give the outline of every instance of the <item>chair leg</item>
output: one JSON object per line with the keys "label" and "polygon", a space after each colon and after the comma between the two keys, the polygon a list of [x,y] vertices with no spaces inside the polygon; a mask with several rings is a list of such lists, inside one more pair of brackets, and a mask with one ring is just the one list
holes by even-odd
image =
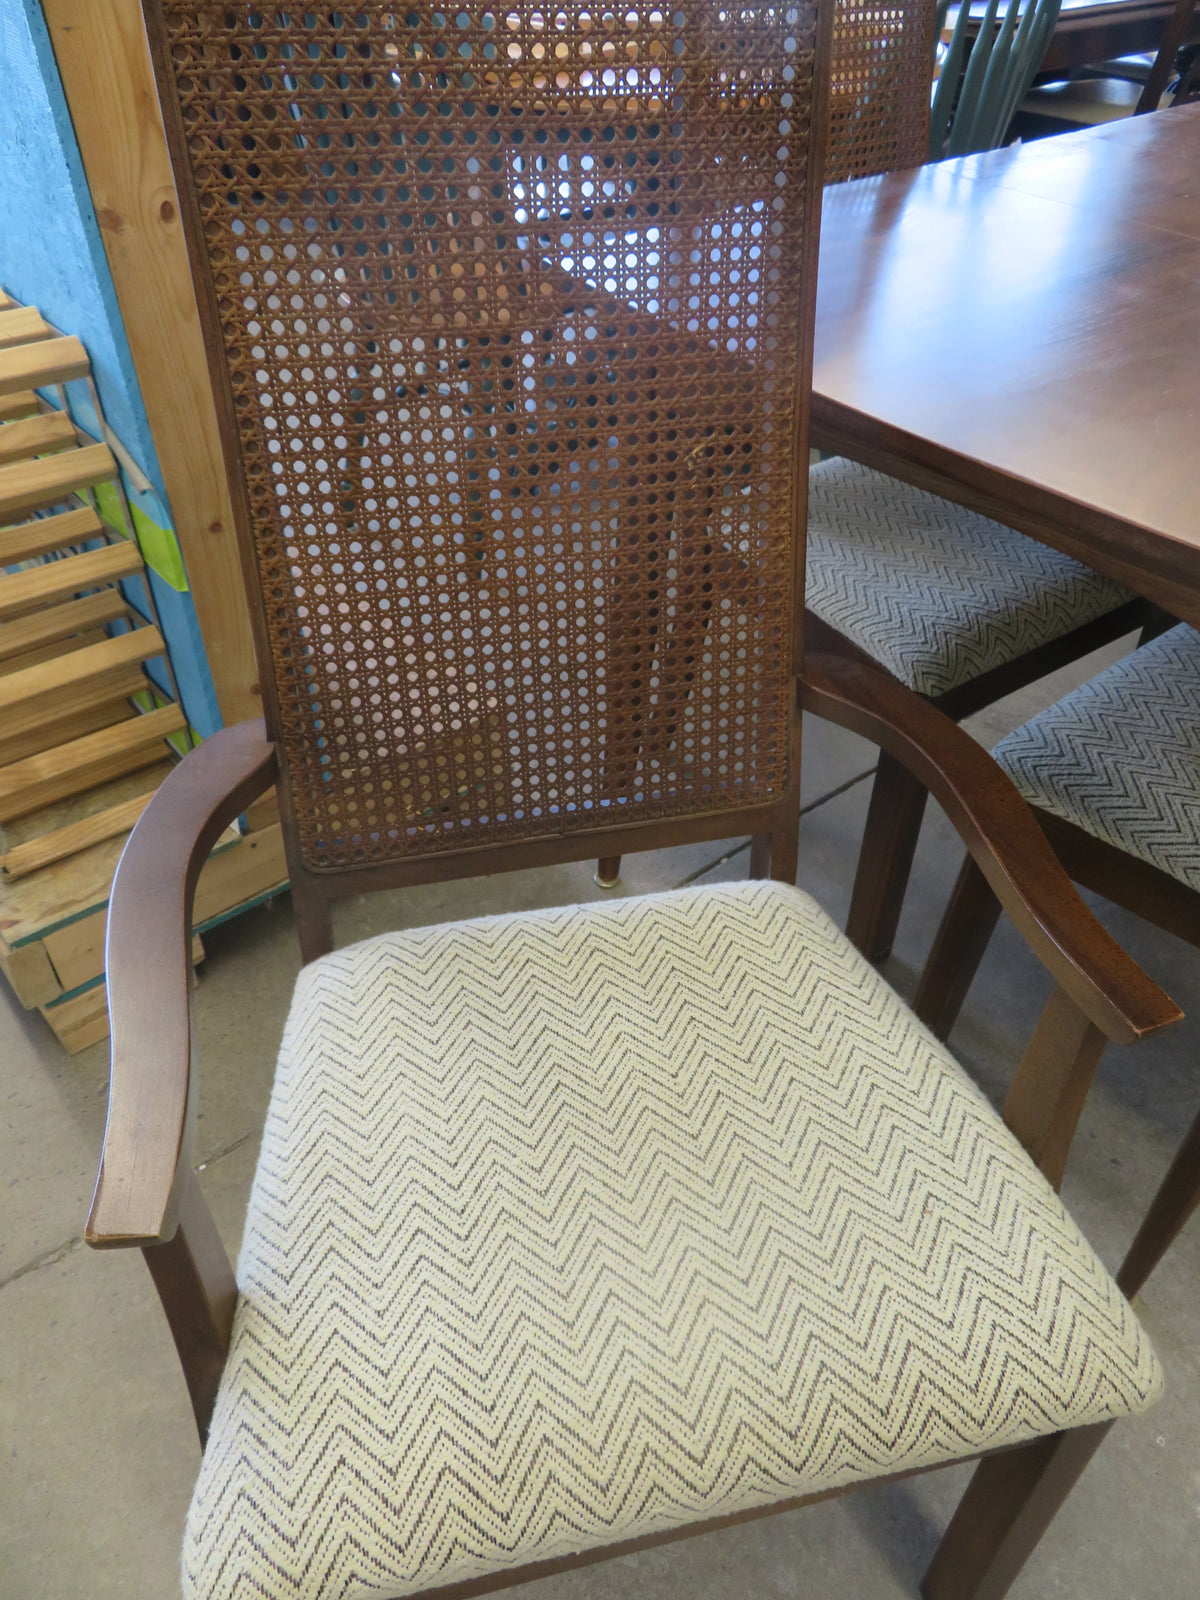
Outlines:
{"label": "chair leg", "polygon": [[845,932],[852,942],[871,962],[880,962],[890,954],[896,934],[927,799],[927,790],[899,761],[885,752],[880,753]]}
{"label": "chair leg", "polygon": [[598,859],[593,879],[597,886],[603,889],[612,889],[618,884],[622,857],[617,856]]}
{"label": "chair leg", "polygon": [[764,879],[771,875],[772,855],[772,837],[770,833],[762,833],[751,836],[749,875],[750,879]]}
{"label": "chair leg", "polygon": [[1138,1292],[1200,1203],[1200,1115],[1193,1123],[1156,1194],[1149,1210],[1136,1235],[1117,1276],[1118,1285],[1130,1300]]}
{"label": "chair leg", "polygon": [[914,1013],[941,1041],[946,1039],[955,1023],[998,920],[1001,906],[973,858],[968,855],[960,872],[921,975],[913,1006]]}
{"label": "chair leg", "polygon": [[1008,1590],[1112,1425],[1104,1422],[1050,1436],[981,1460],[920,1585],[924,1600],[999,1600]]}

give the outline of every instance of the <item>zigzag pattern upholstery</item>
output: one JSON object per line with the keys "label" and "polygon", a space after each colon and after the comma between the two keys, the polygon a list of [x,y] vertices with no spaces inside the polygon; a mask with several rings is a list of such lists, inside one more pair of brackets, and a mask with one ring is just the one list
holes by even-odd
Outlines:
{"label": "zigzag pattern upholstery", "polygon": [[185,1536],[185,1592],[196,1600],[407,1594],[806,1493],[1143,1408],[1160,1390],[1160,1368],[1134,1316],[1051,1190],[965,1075],[806,895],[777,883],[753,882],[394,933],[330,955],[301,973],[285,1037],[244,1239],[235,1335]]}
{"label": "zigzag pattern upholstery", "polygon": [[1005,738],[992,752],[997,760],[1031,802],[1127,853],[1146,861],[1200,893],[1200,633],[1183,623],[1125,657]]}
{"label": "zigzag pattern upholstery", "polygon": [[1117,608],[1132,597],[1120,585],[1004,526],[932,494],[845,459],[834,458],[815,465],[810,474],[806,599],[809,609],[919,694],[934,698],[1022,656]]}

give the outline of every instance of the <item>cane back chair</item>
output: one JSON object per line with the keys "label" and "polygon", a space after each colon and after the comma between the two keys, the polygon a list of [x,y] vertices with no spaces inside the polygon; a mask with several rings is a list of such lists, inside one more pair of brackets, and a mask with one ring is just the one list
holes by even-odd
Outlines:
{"label": "cane back chair", "polygon": [[[930,1597],[1000,1596],[1114,1418],[1150,1404],[1162,1380],[1145,1335],[1053,1192],[1079,1095],[1107,1037],[1131,1041],[1178,1013],[1086,914],[1028,816],[971,740],[878,673],[834,660],[799,668],[810,341],[831,14],[824,5],[682,0],[672,11],[504,10],[257,10],[225,0],[153,0],[146,12],[209,343],[256,616],[266,719],[210,738],[165,783],[131,836],[110,901],[111,1102],[88,1242],[142,1247],[175,1336],[205,1448],[183,1554],[189,1596],[468,1595],[951,1459],[985,1457],[925,1581]],[[1002,1120],[814,904],[794,888],[800,703],[878,737],[934,788],[1058,982]],[[221,828],[271,783],[278,784],[304,962],[281,1052],[236,1282],[189,1163],[196,1078],[189,1052],[187,926],[197,870]],[[330,901],[368,889],[749,831],[755,882],[440,926],[331,951]],[[702,640],[681,623],[706,608]]]}

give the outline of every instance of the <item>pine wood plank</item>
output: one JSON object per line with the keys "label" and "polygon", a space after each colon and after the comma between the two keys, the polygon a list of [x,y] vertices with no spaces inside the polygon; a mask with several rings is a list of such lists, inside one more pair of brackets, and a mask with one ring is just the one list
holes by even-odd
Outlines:
{"label": "pine wood plank", "polygon": [[49,339],[53,331],[35,307],[29,306],[0,307],[0,349],[36,340]]}
{"label": "pine wood plank", "polygon": [[34,943],[11,951],[0,938],[0,971],[8,981],[20,1003],[28,1009],[47,1003],[63,992],[43,944]]}
{"label": "pine wood plank", "polygon": [[102,8],[90,0],[44,0],[43,9],[74,125],[165,482],[223,718],[227,724],[263,714],[230,494],[184,237],[139,0],[109,0]]}
{"label": "pine wood plank", "polygon": [[0,662],[0,678],[104,642],[108,636],[103,627],[97,626],[83,633],[73,635],[53,643],[46,643]]}
{"label": "pine wood plank", "polygon": [[0,768],[0,821],[5,821],[143,766],[159,758],[161,740],[185,728],[185,720],[179,707],[173,704]]}
{"label": "pine wood plank", "polygon": [[11,617],[34,606],[135,575],[142,570],[143,564],[137,545],[131,540],[124,540],[94,550],[0,577],[0,618]]}
{"label": "pine wood plank", "polygon": [[108,588],[83,598],[52,606],[0,625],[0,662],[56,641],[60,641],[115,620],[127,614],[125,604],[118,589]]}
{"label": "pine wood plank", "polygon": [[0,517],[15,518],[26,513],[49,507],[85,488],[113,478],[117,470],[114,458],[106,445],[96,444],[31,461],[21,461],[0,468]]}
{"label": "pine wood plank", "polygon": [[65,859],[92,845],[128,832],[133,827],[152,797],[152,791],[107,810],[46,834],[8,851],[0,859],[0,867],[10,879],[19,879],[53,862]]}
{"label": "pine wood plank", "polygon": [[136,629],[76,652],[0,678],[0,717],[6,720],[17,708],[50,695],[68,696],[81,684],[114,673],[163,653],[165,646],[157,628],[149,626]]}
{"label": "pine wood plank", "polygon": [[15,461],[31,459],[39,455],[74,447],[76,443],[75,429],[69,417],[63,411],[49,410],[22,420],[9,422],[0,427],[0,466]]}
{"label": "pine wood plank", "polygon": [[82,342],[74,336],[59,336],[0,350],[0,394],[11,394],[19,391],[49,387],[90,375],[90,362]]}
{"label": "pine wood plank", "polygon": [[75,1055],[107,1038],[110,1032],[105,984],[99,983],[92,988],[59,1003],[41,1007],[41,1013],[68,1054]]}
{"label": "pine wood plank", "polygon": [[0,568],[54,551],[89,542],[101,536],[104,530],[99,518],[90,506],[83,506],[57,515],[35,519],[10,528],[0,529]]}
{"label": "pine wood plank", "polygon": [[28,390],[0,397],[0,423],[35,415],[41,410],[41,403],[34,391]]}
{"label": "pine wood plank", "polygon": [[146,690],[148,686],[147,678],[139,667],[133,667],[126,672],[85,683],[73,692],[68,702],[60,705],[38,701],[0,718],[0,765],[8,764],[10,749],[19,744],[24,745],[31,753],[46,750],[63,741],[57,737],[59,722]]}
{"label": "pine wood plank", "polygon": [[138,671],[129,682],[119,681],[110,687],[110,697],[82,707],[75,706],[64,716],[46,719],[21,735],[0,737],[0,767],[74,740],[138,715],[127,698],[145,686],[145,679]]}
{"label": "pine wood plank", "polygon": [[114,807],[151,793],[160,786],[177,762],[164,745],[159,753],[161,758],[153,764],[47,806],[0,826],[0,854],[32,842],[47,834],[98,815]]}

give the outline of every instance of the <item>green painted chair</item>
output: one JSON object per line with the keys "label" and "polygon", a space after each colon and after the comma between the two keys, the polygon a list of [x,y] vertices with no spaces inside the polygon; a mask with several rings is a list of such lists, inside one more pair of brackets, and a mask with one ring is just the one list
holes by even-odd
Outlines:
{"label": "green painted chair", "polygon": [[[960,7],[934,95],[930,121],[929,160],[936,160],[995,148],[1003,143],[1014,114],[1029,89],[1057,24],[1062,0],[1027,0],[1022,11],[1021,0],[1006,5],[998,28],[999,0],[989,0],[964,69],[971,9],[969,0]],[[949,8],[949,0],[938,0],[936,38],[940,38]]]}

